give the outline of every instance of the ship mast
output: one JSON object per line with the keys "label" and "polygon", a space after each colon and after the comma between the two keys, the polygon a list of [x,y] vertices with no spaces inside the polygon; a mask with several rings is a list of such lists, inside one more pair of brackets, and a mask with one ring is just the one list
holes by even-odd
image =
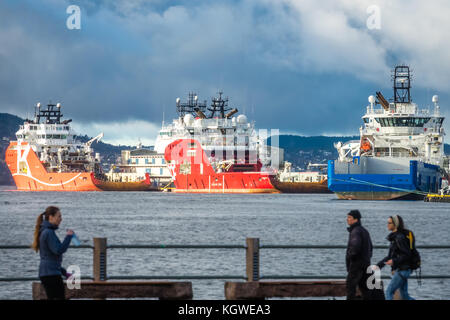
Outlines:
{"label": "ship mast", "polygon": [[198,97],[196,93],[192,92],[188,93],[188,98],[187,102],[180,102],[180,98],[176,98],[177,112],[180,117],[184,117],[186,114],[190,114],[194,116],[195,117],[196,116],[198,111],[205,112],[206,108],[206,100],[202,103],[198,101]]}
{"label": "ship mast", "polygon": [[212,98],[211,107],[207,109],[211,112],[210,114],[210,118],[214,118],[214,117],[217,113],[219,117],[223,119],[224,118],[226,117],[225,112],[232,110],[230,109],[232,108],[228,108],[228,97],[222,100],[222,96],[223,92],[218,92],[219,96],[218,97],[214,97]]}
{"label": "ship mast", "polygon": [[394,104],[401,103],[411,103],[410,89],[411,87],[411,80],[412,76],[409,67],[405,65],[399,65],[401,66],[396,66],[394,70],[392,75],[394,94]]}
{"label": "ship mast", "polygon": [[60,103],[56,104],[49,103],[46,110],[42,110],[40,105],[42,104],[38,103],[35,108],[35,123],[39,125],[41,118],[46,118],[45,123],[48,124],[58,124],[62,123],[60,121],[63,116],[61,113],[61,105]]}

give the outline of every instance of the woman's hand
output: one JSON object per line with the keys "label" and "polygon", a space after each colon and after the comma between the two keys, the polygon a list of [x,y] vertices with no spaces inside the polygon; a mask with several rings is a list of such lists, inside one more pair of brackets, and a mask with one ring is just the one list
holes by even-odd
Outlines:
{"label": "woman's hand", "polygon": [[386,264],[392,266],[393,262],[391,258],[390,260],[387,261]]}
{"label": "woman's hand", "polygon": [[67,229],[66,232],[67,230],[67,235],[72,236],[74,233],[75,232],[71,229]]}

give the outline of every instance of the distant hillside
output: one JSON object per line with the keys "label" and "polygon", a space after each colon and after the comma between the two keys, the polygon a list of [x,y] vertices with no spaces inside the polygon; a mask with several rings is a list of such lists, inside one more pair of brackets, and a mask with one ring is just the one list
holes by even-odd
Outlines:
{"label": "distant hillside", "polygon": [[[302,169],[306,169],[309,163],[325,163],[331,159],[336,159],[338,155],[337,151],[334,147],[334,143],[340,141],[345,142],[351,140],[358,140],[359,136],[313,136],[309,137],[305,136],[287,135],[278,135],[279,143],[279,147],[284,148],[284,160],[291,162],[293,164],[293,168],[297,170]],[[268,138],[268,145],[272,145],[272,138]]]}
{"label": "distant hillside", "polygon": [[[110,165],[117,163],[117,158],[121,155],[121,151],[124,150],[135,149],[135,146],[124,146],[122,145],[118,146],[106,143],[101,141],[99,142],[93,142],[92,147],[96,153],[100,153],[104,170],[109,170]],[[82,136],[77,136],[78,140],[84,143],[88,141],[92,138],[86,135]],[[142,146],[142,148],[151,148],[153,147],[147,146]]]}
{"label": "distant hillside", "polygon": [[25,121],[19,117],[6,113],[0,113],[0,139],[4,138],[5,137],[11,139],[15,138],[15,133],[18,129],[20,125]]}

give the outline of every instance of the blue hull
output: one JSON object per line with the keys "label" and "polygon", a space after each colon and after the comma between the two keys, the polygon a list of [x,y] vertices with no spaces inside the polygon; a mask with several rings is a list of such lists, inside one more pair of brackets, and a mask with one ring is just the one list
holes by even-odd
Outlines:
{"label": "blue hull", "polygon": [[328,161],[328,188],[335,193],[342,199],[367,200],[415,199],[423,199],[426,193],[436,193],[439,189],[442,181],[442,177],[438,166],[433,165],[414,160],[409,160],[409,168],[407,160],[403,163],[391,163],[378,159],[362,159],[359,157],[355,157],[353,162],[347,163],[342,163],[332,160]]}

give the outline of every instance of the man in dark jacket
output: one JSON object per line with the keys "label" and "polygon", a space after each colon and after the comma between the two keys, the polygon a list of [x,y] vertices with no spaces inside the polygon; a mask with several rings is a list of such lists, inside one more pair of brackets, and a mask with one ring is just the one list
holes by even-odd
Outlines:
{"label": "man in dark jacket", "polygon": [[370,264],[370,260],[372,256],[372,244],[369,232],[361,225],[361,213],[357,210],[353,210],[348,213],[347,218],[349,237],[346,255],[346,265],[348,274],[346,279],[347,293],[347,300],[351,300],[356,298],[356,287],[358,286],[365,300],[370,299],[370,291],[367,286],[367,280],[370,275],[366,272]]}

